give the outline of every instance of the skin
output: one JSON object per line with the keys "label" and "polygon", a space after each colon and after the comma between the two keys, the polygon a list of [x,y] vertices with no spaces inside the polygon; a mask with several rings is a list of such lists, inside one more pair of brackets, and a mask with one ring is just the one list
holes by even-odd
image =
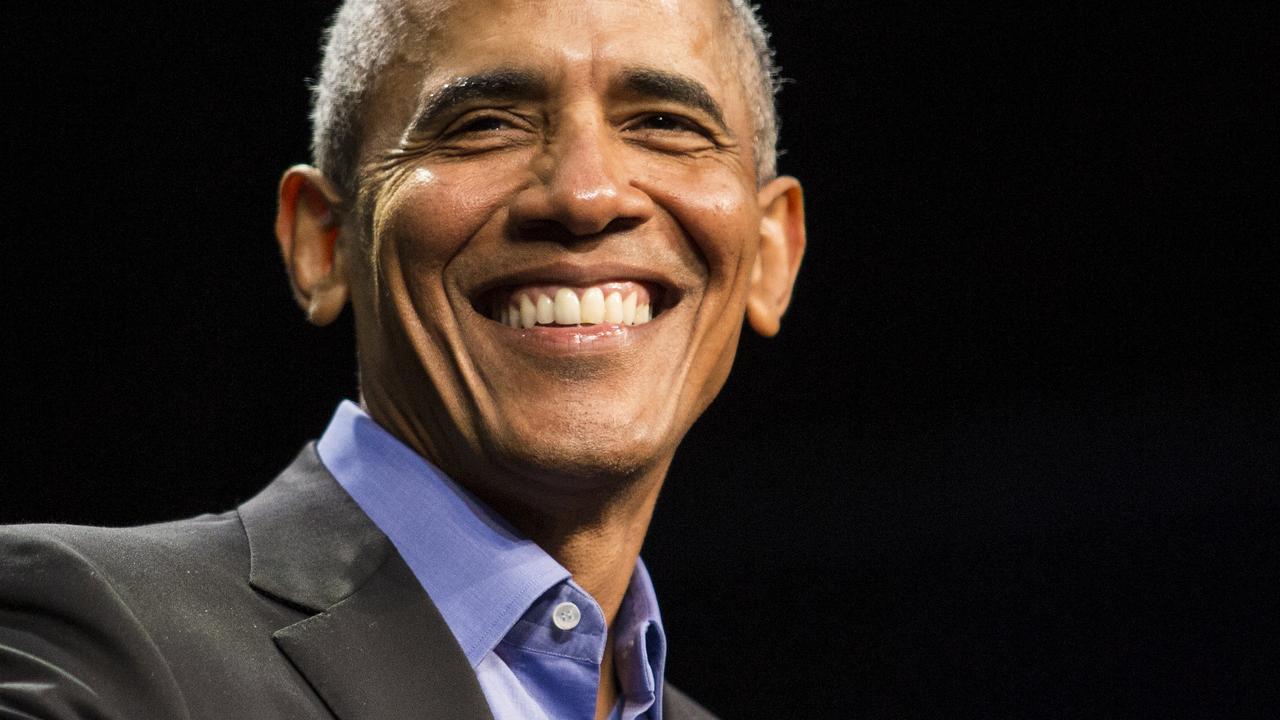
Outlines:
{"label": "skin", "polygon": [[[412,32],[394,63],[379,79],[364,122],[359,198],[343,198],[320,172],[304,165],[289,169],[282,180],[276,231],[297,300],[313,323],[326,324],[351,301],[356,319],[362,405],[376,421],[491,506],[566,567],[613,621],[627,586],[665,476],[681,438],[721,388],[730,369],[744,316],[760,334],[774,335],[788,303],[805,242],[801,188],[793,177],[757,182],[750,115],[731,43],[721,35],[717,0],[499,0],[452,5],[425,32]],[[661,289],[666,305],[653,322],[635,327],[508,329],[476,308],[484,291],[526,283],[581,286],[611,280],[641,280]],[[462,77],[513,69],[544,87],[519,97],[475,97],[423,123],[422,108]],[[623,81],[635,68],[656,68],[698,83],[721,110],[723,123],[685,100],[634,88]],[[605,717],[617,698],[611,652],[606,652],[596,716]]]}

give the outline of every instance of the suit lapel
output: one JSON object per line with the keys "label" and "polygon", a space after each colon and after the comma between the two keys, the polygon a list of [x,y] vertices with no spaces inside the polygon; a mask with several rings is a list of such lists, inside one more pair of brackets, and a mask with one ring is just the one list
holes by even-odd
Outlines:
{"label": "suit lapel", "polygon": [[489,710],[472,669],[436,608],[429,602],[406,563],[393,554],[355,594],[316,615],[276,632],[273,638],[339,719],[346,720],[451,720],[463,718],[491,718]]}
{"label": "suit lapel", "polygon": [[277,645],[340,720],[490,720],[492,716],[474,673],[448,627],[399,554],[322,465],[313,445],[309,445],[275,482],[239,509],[250,545],[250,583],[261,592],[313,615],[273,633]]}

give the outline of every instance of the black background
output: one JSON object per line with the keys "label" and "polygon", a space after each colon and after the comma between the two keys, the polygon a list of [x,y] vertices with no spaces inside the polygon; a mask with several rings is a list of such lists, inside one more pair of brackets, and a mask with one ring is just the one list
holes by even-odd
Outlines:
{"label": "black background", "polygon": [[[772,2],[764,4],[788,83],[781,97],[785,171],[806,182],[810,247],[793,307],[777,340],[745,339],[730,385],[683,445],[645,548],[671,637],[669,676],[725,717],[1277,717],[1277,482],[1280,477],[1276,220],[1276,23],[1267,3],[1136,6],[1032,3],[961,8],[948,3]],[[4,431],[0,470],[0,520],[132,524],[227,508],[251,495],[323,428],[338,399],[355,395],[350,316],[327,330],[308,327],[290,300],[271,230],[278,172],[307,158],[307,89],[329,3],[250,2],[44,5],[4,11]]]}

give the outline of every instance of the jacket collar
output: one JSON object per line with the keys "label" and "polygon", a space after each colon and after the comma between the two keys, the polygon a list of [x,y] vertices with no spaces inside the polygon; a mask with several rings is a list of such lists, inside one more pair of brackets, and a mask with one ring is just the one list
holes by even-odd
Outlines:
{"label": "jacket collar", "polygon": [[353,594],[386,559],[392,548],[385,537],[341,488],[323,466],[313,444],[308,444],[291,464],[263,491],[240,507],[239,512],[248,537],[250,552],[250,584],[256,589],[286,602],[316,612],[324,610]]}
{"label": "jacket collar", "polygon": [[340,720],[400,720],[406,717],[438,719],[490,719],[491,713],[471,667],[439,613],[387,539],[360,510],[321,463],[313,445],[309,445],[269,487],[239,508],[250,548],[250,584],[264,594],[309,612],[310,616],[273,633],[277,645]]}

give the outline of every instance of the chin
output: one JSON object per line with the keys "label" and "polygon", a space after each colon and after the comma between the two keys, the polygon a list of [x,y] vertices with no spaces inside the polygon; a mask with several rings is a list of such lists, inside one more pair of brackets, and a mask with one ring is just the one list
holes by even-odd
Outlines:
{"label": "chin", "polygon": [[549,485],[570,486],[565,489],[616,486],[668,466],[680,438],[672,439],[672,433],[653,432],[653,426],[643,422],[617,424],[591,423],[592,432],[583,432],[581,423],[542,423],[539,428],[506,426],[493,445],[496,463],[519,476],[528,477]]}

